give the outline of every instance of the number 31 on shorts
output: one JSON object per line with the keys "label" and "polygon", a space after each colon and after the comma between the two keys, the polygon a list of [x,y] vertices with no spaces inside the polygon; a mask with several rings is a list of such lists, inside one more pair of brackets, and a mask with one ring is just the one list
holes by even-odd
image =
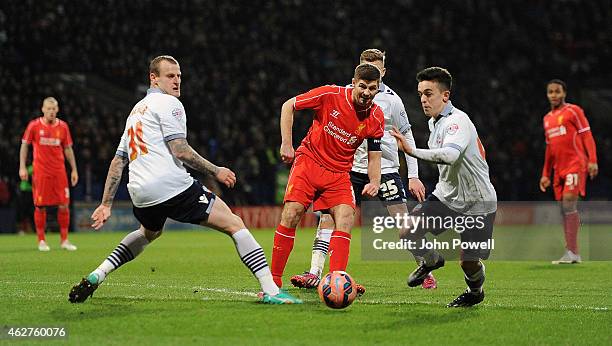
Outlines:
{"label": "number 31 on shorts", "polygon": [[570,173],[572,174],[567,174],[565,178],[565,185],[568,186],[577,186],[578,184],[579,175],[576,173]]}

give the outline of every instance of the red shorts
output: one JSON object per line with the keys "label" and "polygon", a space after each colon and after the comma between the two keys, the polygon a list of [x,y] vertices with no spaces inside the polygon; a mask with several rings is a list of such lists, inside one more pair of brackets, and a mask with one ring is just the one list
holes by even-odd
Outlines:
{"label": "red shorts", "polygon": [[302,154],[296,157],[289,175],[287,186],[285,193],[284,202],[290,201],[299,203],[308,208],[312,202],[314,211],[326,210],[338,205],[343,204],[349,205],[355,208],[355,199],[349,173],[347,172],[333,172],[322,166],[306,155]]}
{"label": "red shorts", "polygon": [[561,200],[564,194],[569,194],[577,196],[579,195],[583,197],[585,196],[586,188],[586,179],[588,175],[586,171],[577,170],[573,173],[562,174],[554,174],[553,186],[555,198],[557,201]]}
{"label": "red shorts", "polygon": [[34,176],[32,185],[33,201],[35,206],[44,206],[69,205],[69,193],[68,182],[66,174],[55,176]]}

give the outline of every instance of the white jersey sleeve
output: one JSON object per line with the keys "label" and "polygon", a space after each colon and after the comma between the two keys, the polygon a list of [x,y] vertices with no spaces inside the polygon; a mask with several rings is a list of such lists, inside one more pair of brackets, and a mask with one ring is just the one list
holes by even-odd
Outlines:
{"label": "white jersey sleeve", "polygon": [[186,138],[186,116],[184,108],[181,102],[177,99],[173,97],[172,101],[174,101],[162,106],[158,113],[162,134],[165,142],[175,139],[180,138]]}
{"label": "white jersey sleeve", "polygon": [[463,117],[453,117],[452,121],[448,121],[444,129],[442,147],[449,147],[457,149],[460,152],[464,152],[468,145],[474,140],[473,136],[474,134],[472,130],[473,126],[467,116]]}
{"label": "white jersey sleeve", "polygon": [[399,129],[401,133],[405,134],[412,127],[408,119],[405,107],[402,101],[398,97],[398,100],[394,104],[393,110],[391,114],[392,120],[394,125]]}
{"label": "white jersey sleeve", "polygon": [[128,138],[127,131],[127,125],[123,133],[116,151],[116,156],[118,156],[127,158],[128,156],[128,143],[127,136]]}

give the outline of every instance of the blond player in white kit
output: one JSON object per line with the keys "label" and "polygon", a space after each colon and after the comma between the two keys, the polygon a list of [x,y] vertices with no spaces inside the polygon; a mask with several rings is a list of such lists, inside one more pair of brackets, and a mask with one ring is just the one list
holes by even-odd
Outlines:
{"label": "blond player in white kit", "polygon": [[180,95],[181,73],[179,63],[172,56],[159,56],[151,61],[149,70],[150,86],[146,96],[136,104],[127,119],[126,127],[108,172],[102,202],[92,215],[92,227],[98,231],[111,215],[111,208],[125,165],[129,167],[129,181],[127,185],[134,206],[132,211],[142,226],[126,236],[115,249],[99,266],[69,292],[69,301],[73,303],[84,302],[105,279],[107,275],[139,255],[148,244],[160,236],[167,218],[182,222],[211,227],[232,237],[241,260],[259,281],[262,291],[260,298],[263,303],[276,304],[296,304],[302,301],[279,289],[273,281],[263,250],[251,234],[240,217],[232,213],[226,203],[192,177],[182,165],[186,164],[200,172],[213,175],[220,182],[232,188],[236,181],[235,174],[227,168],[216,166],[199,155],[187,142],[186,114],[182,104],[178,99]]}
{"label": "blond player in white kit", "polygon": [[[466,113],[455,107],[450,100],[452,77],[448,70],[438,67],[430,67],[419,72],[416,78],[418,82],[418,93],[424,113],[430,117],[429,124],[430,134],[428,142],[429,149],[418,149],[407,141],[404,135],[397,129],[392,130],[392,134],[398,141],[399,148],[415,158],[436,163],[439,171],[439,180],[432,194],[412,211],[411,215],[421,216],[426,222],[413,224],[402,232],[402,238],[414,242],[416,247],[410,250],[415,257],[420,257],[425,260],[408,276],[408,286],[413,287],[420,285],[431,271],[444,266],[444,259],[440,254],[421,245],[427,232],[437,235],[451,228],[460,233],[461,243],[471,248],[461,250],[461,264],[468,289],[446,306],[453,307],[471,306],[484,301],[485,266],[480,259],[488,259],[491,249],[480,245],[491,239],[497,207],[497,196],[489,177],[489,168],[485,158],[485,152],[474,125]],[[436,218],[452,221],[436,224]]]}

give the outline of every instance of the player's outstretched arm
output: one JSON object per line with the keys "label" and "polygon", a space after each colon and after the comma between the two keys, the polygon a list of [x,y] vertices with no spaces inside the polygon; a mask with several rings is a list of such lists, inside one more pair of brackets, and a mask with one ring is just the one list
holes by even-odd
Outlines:
{"label": "player's outstretched arm", "polygon": [[99,230],[107,219],[111,216],[111,209],[114,198],[121,180],[124,167],[128,164],[128,158],[116,155],[111,162],[107,175],[102,201],[93,213],[91,217],[93,221],[92,227],[96,230]]}
{"label": "player's outstretched arm", "polygon": [[210,174],[216,177],[217,180],[228,187],[233,187],[236,182],[236,174],[229,169],[224,167],[218,167],[198,154],[188,143],[186,139],[182,138],[178,138],[167,142],[171,152],[178,159],[189,166],[198,171],[206,174]]}
{"label": "player's outstretched arm", "polygon": [[29,176],[26,166],[26,164],[29,148],[29,144],[22,141],[19,153],[19,176],[22,181],[27,181]]}
{"label": "player's outstretched arm", "polygon": [[72,146],[71,145],[64,148],[64,155],[69,164],[71,168],[71,186],[75,186],[78,182],[79,177],[74,153]]}
{"label": "player's outstretched arm", "polygon": [[282,140],[280,150],[280,155],[283,162],[287,163],[291,163],[293,160],[295,155],[295,151],[292,144],[292,130],[294,115],[295,111],[294,110],[295,98],[291,98],[284,103],[281,108],[280,124],[281,136]]}
{"label": "player's outstretched arm", "polygon": [[395,126],[390,132],[392,136],[396,138],[399,149],[403,151],[407,154],[418,159],[438,164],[442,164],[451,165],[455,163],[462,152],[458,149],[453,147],[445,147],[433,149],[420,149],[411,147],[408,143],[404,135],[400,133],[398,129]]}

